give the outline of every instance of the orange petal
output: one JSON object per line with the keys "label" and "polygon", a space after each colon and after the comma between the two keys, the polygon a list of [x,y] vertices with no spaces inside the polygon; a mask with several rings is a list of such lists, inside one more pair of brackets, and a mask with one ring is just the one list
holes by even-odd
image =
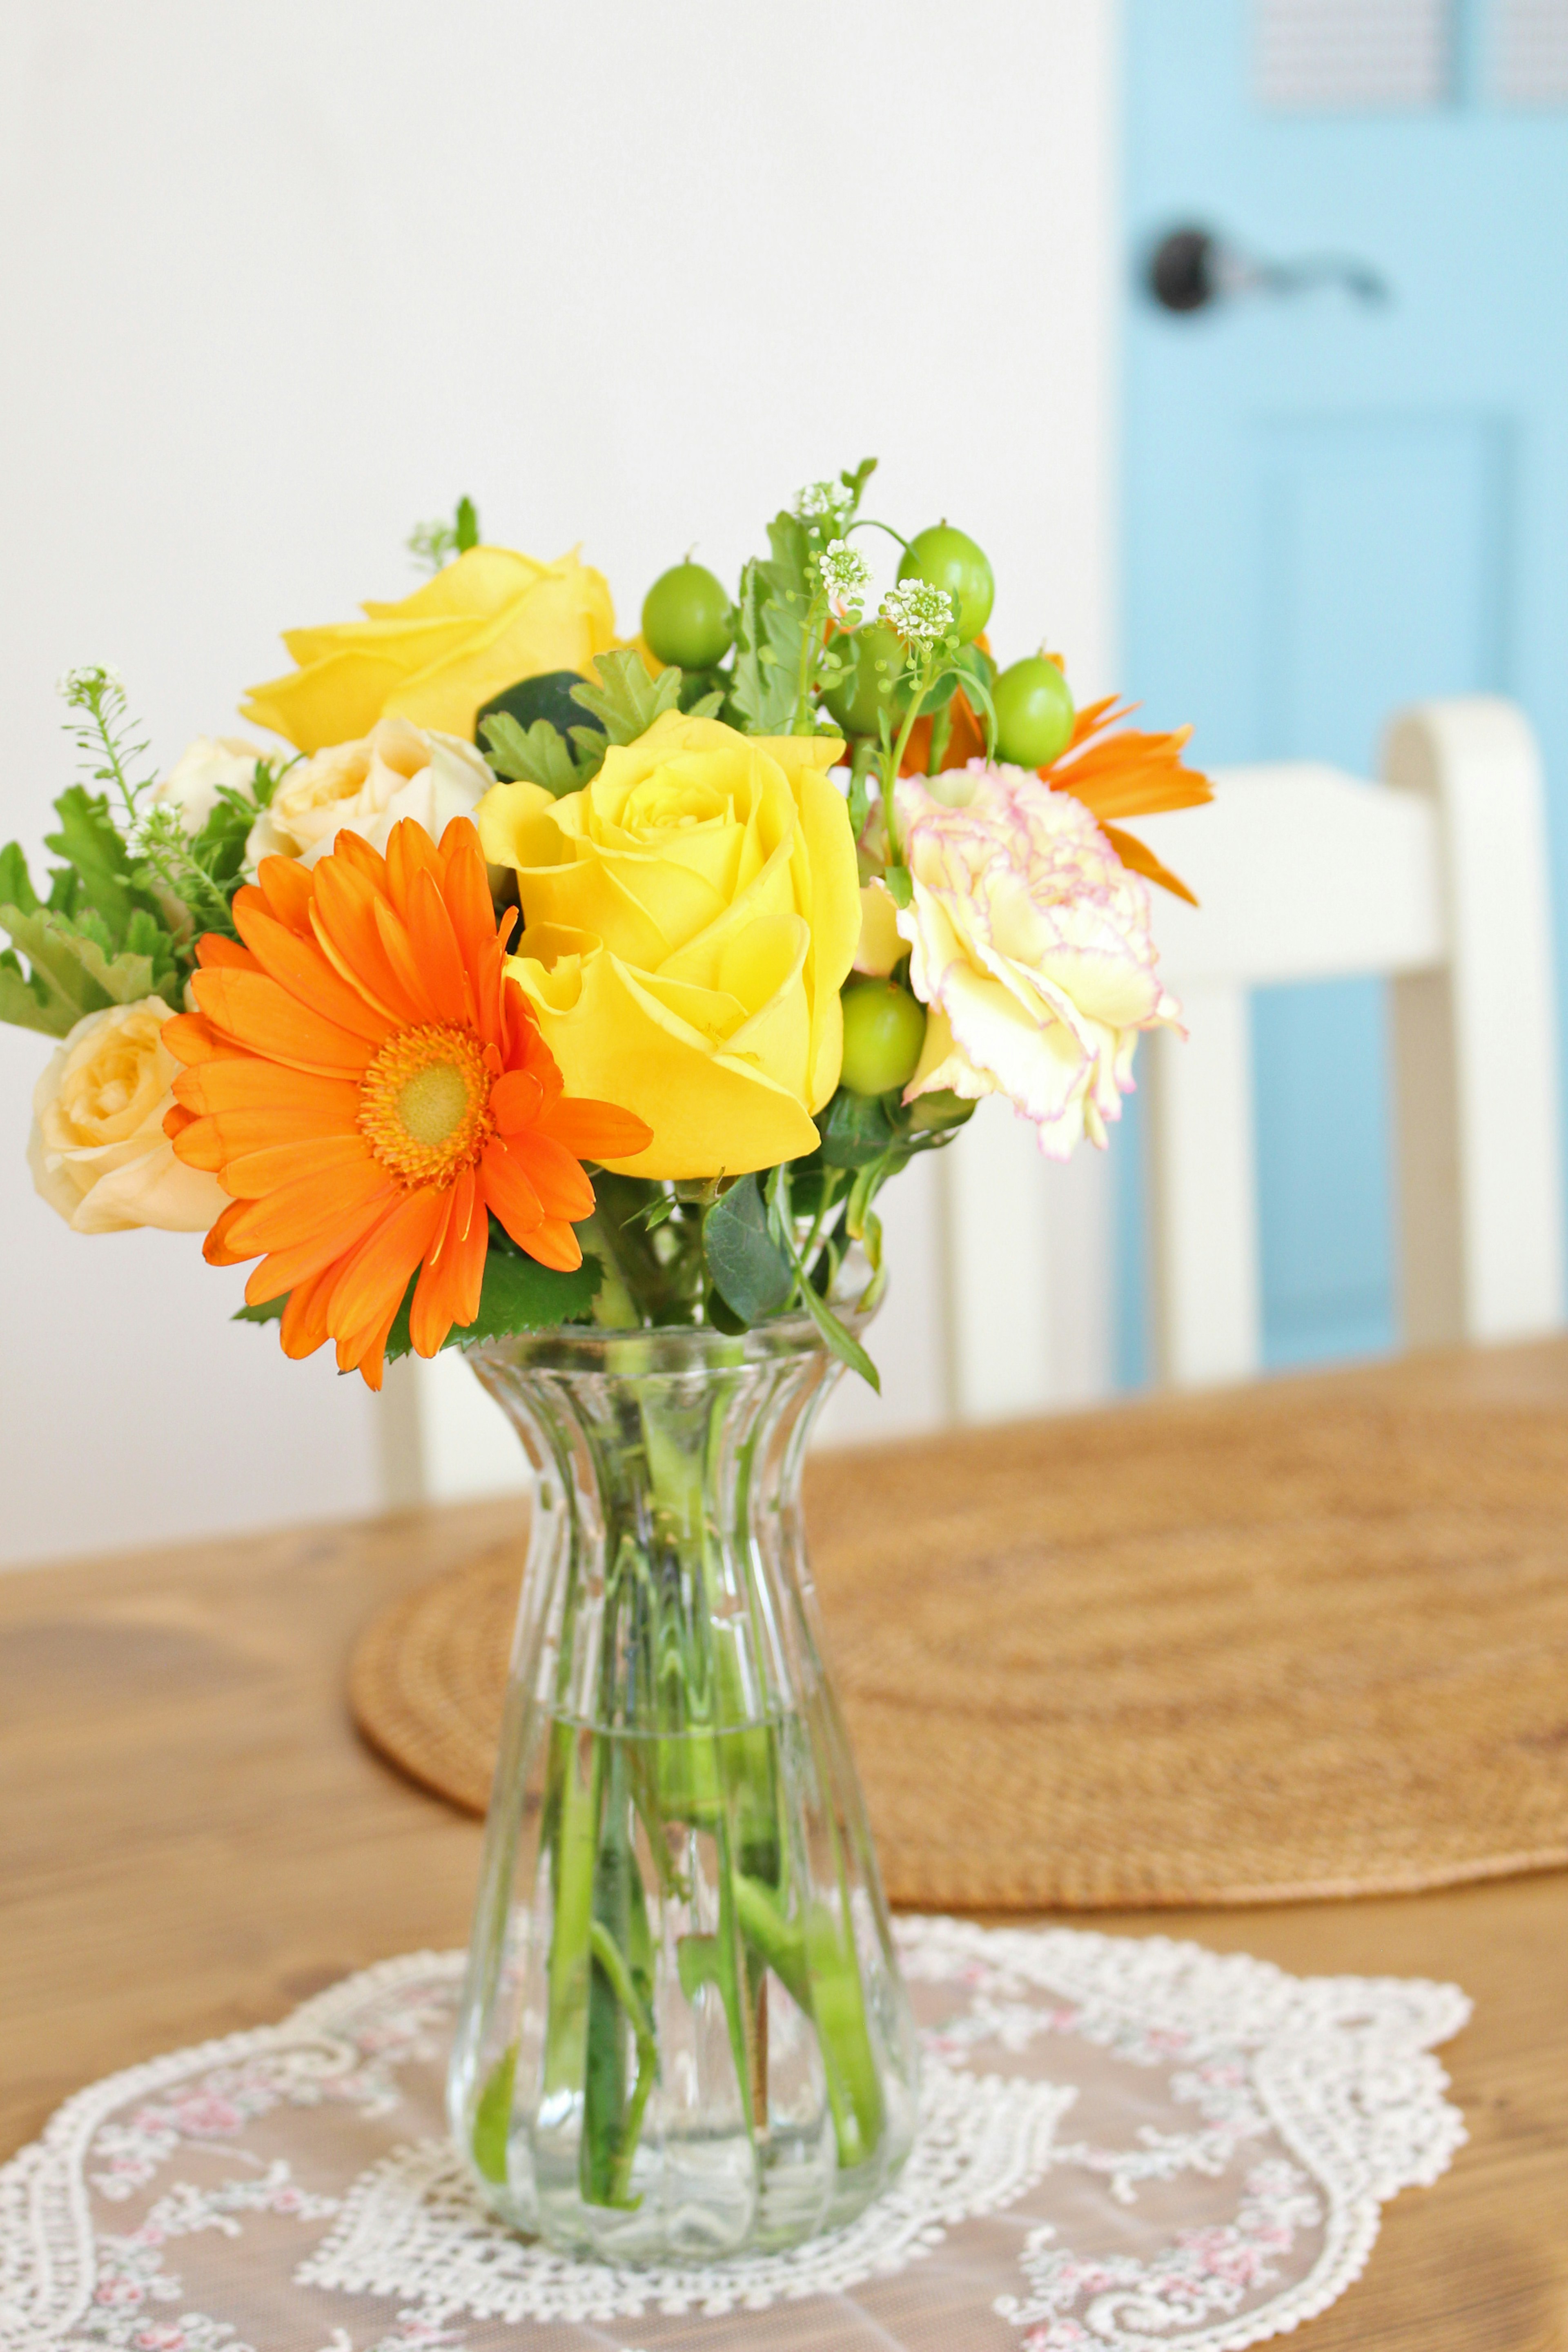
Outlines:
{"label": "orange petal", "polygon": [[384,893],[389,886],[385,858],[362,836],[345,829],[335,835],[332,852],[313,869],[319,877],[322,866],[337,859],[363,877],[378,893]]}
{"label": "orange petal", "polygon": [[423,870],[412,877],[405,916],[409,935],[424,982],[441,1020],[473,1026],[476,1011],[472,985],[463,961],[450,916],[434,877]]}
{"label": "orange petal", "polygon": [[420,1018],[416,1003],[401,986],[382,946],[374,914],[378,897],[369,879],[350,862],[331,856],[320,862],[311,909],[312,930],[327,959],[342,977],[399,1024],[410,1024]]}
{"label": "orange petal", "polygon": [[[164,1131],[174,1145],[175,1155],[184,1164],[215,1173],[222,1167],[225,1152],[215,1121],[200,1118],[176,1104],[165,1117]],[[171,1124],[177,1119],[184,1123],[178,1127]]]}
{"label": "orange petal", "polygon": [[[247,1304],[259,1305],[291,1291],[297,1284],[340,1264],[388,1212],[388,1201],[381,1199],[368,1204],[326,1235],[289,1248],[268,1252],[253,1270],[245,1286]],[[240,1210],[250,1204],[235,1202],[234,1209]],[[255,1250],[243,1255],[256,1255]]]}
{"label": "orange petal", "polygon": [[578,1160],[603,1161],[632,1157],[647,1148],[652,1140],[652,1130],[641,1118],[615,1106],[589,1098],[561,1096],[540,1120],[541,1130]]}
{"label": "orange petal", "polygon": [[239,1204],[232,1203],[221,1212],[205,1237],[203,1251],[205,1261],[213,1265],[229,1265],[242,1263],[255,1253],[246,1250],[237,1250],[229,1247],[228,1234]]}
{"label": "orange petal", "polygon": [[489,1242],[489,1220],[471,1171],[464,1170],[448,1192],[442,1227],[426,1260],[411,1305],[410,1333],[415,1350],[427,1359],[437,1353],[455,1324],[460,1328],[472,1323],[478,1313]]}
{"label": "orange petal", "polygon": [[259,967],[302,1005],[333,1021],[351,1034],[380,1045],[394,1025],[384,1013],[372,1006],[358,988],[344,980],[328,961],[314,938],[303,939],[266,913],[249,909],[237,919],[254,967]]}
{"label": "orange petal", "polygon": [[366,1152],[357,1164],[325,1171],[299,1179],[263,1199],[248,1201],[231,1230],[233,1244],[255,1251],[279,1251],[326,1242],[341,1233],[362,1210],[378,1202],[390,1202],[398,1189],[385,1170]]}
{"label": "orange petal", "polygon": [[1101,828],[1115,852],[1125,866],[1196,908],[1198,901],[1192,890],[1163,865],[1154,853],[1138,838],[1111,824],[1104,824]]}
{"label": "orange petal", "polygon": [[[263,859],[258,868],[257,896],[277,920],[303,936],[309,933],[310,907],[314,889],[313,871],[279,855]],[[241,889],[234,903],[236,908],[251,896],[248,889]]]}
{"label": "orange petal", "polygon": [[505,1073],[492,1087],[489,1099],[490,1111],[499,1129],[505,1135],[536,1125],[545,1108],[545,1092],[536,1074],[524,1068],[514,1068]]}
{"label": "orange petal", "polygon": [[321,1076],[231,1051],[178,1074],[172,1086],[176,1100],[196,1112],[223,1114],[229,1111],[275,1109],[281,1113],[308,1112],[320,1115],[326,1128],[353,1126],[362,1107],[360,1087],[352,1080]]}
{"label": "orange petal", "polygon": [[441,1018],[406,926],[388,898],[378,897],[374,901],[374,919],[382,949],[405,997],[416,1007],[415,1019],[420,1024],[434,1024]]}
{"label": "orange petal", "polygon": [[336,1338],[344,1339],[379,1324],[384,1315],[388,1329],[415,1270],[436,1236],[446,1203],[446,1195],[430,1186],[404,1193],[395,1205],[357,1247],[341,1271],[334,1285],[329,1312],[329,1327]]}
{"label": "orange petal", "polygon": [[594,1189],[576,1159],[546,1135],[535,1130],[504,1139],[502,1147],[525,1171],[547,1217],[574,1222],[593,1214]]}
{"label": "orange petal", "polygon": [[359,1131],[352,1118],[338,1118],[310,1106],[289,1103],[249,1108],[226,1110],[212,1116],[209,1121],[225,1159],[235,1160],[242,1153],[265,1150],[276,1145],[306,1143],[358,1135]]}
{"label": "orange petal", "polygon": [[205,1016],[198,1013],[176,1014],[163,1024],[161,1033],[162,1042],[174,1056],[189,1066],[208,1062],[219,1057],[228,1058],[234,1055],[234,1048],[217,1038]]}
{"label": "orange petal", "polygon": [[582,1250],[571,1224],[547,1218],[521,1242],[521,1246],[538,1262],[557,1270],[573,1271],[582,1263]]}
{"label": "orange petal", "polygon": [[325,1274],[296,1285],[289,1295],[281,1320],[280,1338],[283,1352],[292,1360],[300,1360],[315,1352],[328,1339],[326,1310],[331,1289],[331,1269]]}
{"label": "orange petal", "polygon": [[220,934],[206,933],[196,942],[197,963],[205,970],[222,968],[252,971],[258,969],[255,957],[241,944]]}
{"label": "orange petal", "polygon": [[423,826],[412,819],[403,819],[391,829],[386,852],[387,890],[394,908],[406,920],[409,915],[412,887],[420,873],[427,874],[438,886],[443,872],[437,847]]}
{"label": "orange petal", "polygon": [[216,1170],[225,1191],[239,1200],[268,1197],[301,1180],[336,1171],[353,1171],[361,1161],[375,1165],[361,1136],[353,1134],[274,1142],[258,1150],[225,1155]]}
{"label": "orange petal", "polygon": [[274,980],[257,973],[229,971],[197,972],[191,984],[202,1009],[221,1033],[294,1068],[331,1076],[362,1073],[373,1057],[374,1050],[367,1039],[352,1035],[335,1022],[303,1006]]}
{"label": "orange petal", "polygon": [[[476,830],[468,819],[454,819],[444,830],[440,846],[445,864],[443,894],[468,972],[477,985],[479,976],[481,950],[497,937],[498,924],[490,895],[486,867]],[[516,910],[509,908],[505,919],[508,930]]]}
{"label": "orange petal", "polygon": [[513,1240],[522,1244],[542,1222],[544,1213],[539,1196],[526,1173],[503,1139],[497,1138],[487,1146],[480,1163],[479,1181],[481,1194]]}

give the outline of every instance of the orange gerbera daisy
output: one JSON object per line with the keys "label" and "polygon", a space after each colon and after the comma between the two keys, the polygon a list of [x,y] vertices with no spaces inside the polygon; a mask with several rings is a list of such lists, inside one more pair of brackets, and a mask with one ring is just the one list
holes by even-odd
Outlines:
{"label": "orange gerbera daisy", "polygon": [[491,1211],[518,1245],[544,1265],[569,1270],[582,1263],[573,1223],[593,1213],[595,1193],[580,1162],[633,1156],[651,1140],[644,1121],[611,1105],[568,1097],[523,993],[503,969],[513,909],[498,925],[475,826],[458,818],[437,844],[412,820],[393,828],[384,857],[350,832],[311,869],[272,856],[233,902],[243,945],[211,933],[202,940],[193,989],[200,1012],[172,1018],[163,1034],[184,1068],[165,1126],[183,1161],[213,1171],[232,1199],[208,1233],[204,1254],[215,1265],[262,1257],[246,1285],[252,1306],[287,1297],[280,1332],[286,1354],[301,1358],[333,1338],[341,1370],[356,1368],[379,1389],[388,1332],[416,1269],[409,1333],[425,1357],[478,1315]]}

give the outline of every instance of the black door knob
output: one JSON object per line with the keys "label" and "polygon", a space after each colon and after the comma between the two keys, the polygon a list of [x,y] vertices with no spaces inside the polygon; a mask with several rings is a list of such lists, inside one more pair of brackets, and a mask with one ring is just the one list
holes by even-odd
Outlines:
{"label": "black door knob", "polygon": [[1167,232],[1150,250],[1143,273],[1145,290],[1157,306],[1174,315],[1190,315],[1222,301],[1250,294],[1294,295],[1322,285],[1336,285],[1361,301],[1378,304],[1390,299],[1390,289],[1381,274],[1369,265],[1351,257],[1331,254],[1305,256],[1288,262],[1257,260],[1232,247],[1211,230],[1187,224]]}

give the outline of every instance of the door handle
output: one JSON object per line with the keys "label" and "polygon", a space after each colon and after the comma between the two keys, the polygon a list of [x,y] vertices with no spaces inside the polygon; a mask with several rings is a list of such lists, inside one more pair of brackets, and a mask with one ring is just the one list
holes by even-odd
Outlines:
{"label": "door handle", "polygon": [[1226,301],[1257,294],[1292,296],[1324,285],[1336,285],[1363,304],[1383,304],[1393,299],[1389,284],[1374,268],[1352,257],[1332,254],[1307,255],[1289,261],[1268,261],[1251,257],[1209,230],[1189,225],[1167,232],[1149,252],[1143,272],[1144,289],[1154,304],[1175,315],[1188,315]]}

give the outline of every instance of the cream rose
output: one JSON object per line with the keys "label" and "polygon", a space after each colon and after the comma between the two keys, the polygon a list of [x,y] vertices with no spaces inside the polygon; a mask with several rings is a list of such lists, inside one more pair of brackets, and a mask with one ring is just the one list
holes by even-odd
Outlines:
{"label": "cream rose", "polygon": [[182,1066],[162,1044],[162,1030],[172,1010],[161,997],[89,1013],[74,1026],[55,1052],[36,1086],[27,1156],[37,1191],[79,1233],[102,1233],[147,1226],[204,1233],[229,1202],[214,1176],[179,1162],[163,1130],[163,1118],[175,1106],[171,1086]]}
{"label": "cream rose", "polygon": [[475,747],[457,737],[420,730],[404,719],[382,719],[362,740],[332,746],[289,768],[248,837],[247,866],[252,873],[264,856],[277,854],[310,866],[330,849],[339,831],[346,827],[383,850],[396,822],[413,817],[437,840],[452,818],[470,815],[495,779]]}
{"label": "cream rose", "polygon": [[1026,771],[974,761],[937,779],[904,779],[897,786],[897,811],[912,884],[912,903],[897,916],[899,931],[910,948],[910,984],[930,1010],[924,1047],[904,1099],[943,1089],[968,1099],[1000,1092],[1037,1126],[1042,1153],[1064,1160],[1085,1136],[1103,1148],[1108,1120],[1120,1118],[1121,1093],[1131,1090],[1132,1056],[1141,1029],[1180,1023],[1180,1008],[1158,978],[1145,886],[1123,866],[1086,807]]}
{"label": "cream rose", "polygon": [[153,803],[176,807],[186,833],[198,833],[216,807],[218,790],[226,788],[249,794],[257,764],[271,756],[245,739],[200,737],[193,740],[171,772],[156,784],[151,796]]}

